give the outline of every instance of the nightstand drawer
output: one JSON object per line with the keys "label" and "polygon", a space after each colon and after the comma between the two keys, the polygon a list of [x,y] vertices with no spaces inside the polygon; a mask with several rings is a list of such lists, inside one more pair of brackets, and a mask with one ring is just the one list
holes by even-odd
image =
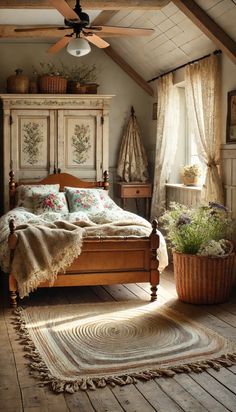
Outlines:
{"label": "nightstand drawer", "polygon": [[149,184],[142,185],[140,184],[138,185],[122,185],[121,188],[121,197],[129,198],[137,198],[142,197],[146,198],[147,197],[151,197],[151,185]]}
{"label": "nightstand drawer", "polygon": [[[139,215],[140,213],[140,207],[139,203],[144,203],[145,209],[145,217],[149,219],[152,193],[152,184],[150,183],[134,183],[118,182],[116,186],[117,190],[116,193],[119,198],[121,198],[121,204],[124,209],[126,208],[126,203],[131,200],[134,199],[136,204],[136,208]],[[141,202],[140,198],[145,200]]]}

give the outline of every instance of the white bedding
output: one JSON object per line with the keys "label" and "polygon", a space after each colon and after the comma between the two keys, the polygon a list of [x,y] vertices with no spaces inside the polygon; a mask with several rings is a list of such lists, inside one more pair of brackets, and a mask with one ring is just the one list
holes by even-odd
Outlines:
{"label": "white bedding", "polygon": [[[80,226],[84,227],[83,238],[96,236],[101,237],[118,236],[127,237],[132,236],[142,237],[150,235],[152,228],[150,223],[143,218],[130,212],[125,211],[116,205],[112,209],[108,209],[98,213],[80,212],[82,211],[64,214],[52,212],[47,212],[40,215],[36,215],[29,210],[22,207],[17,207],[0,218],[0,263],[1,269],[5,272],[9,272],[9,252],[7,243],[7,239],[9,234],[9,220],[14,217],[16,226],[24,223],[39,224],[43,224],[49,222],[54,222],[60,220],[72,222],[80,221]],[[168,265],[168,259],[165,240],[162,234],[158,232],[160,239],[160,245],[157,252],[159,261],[159,270],[161,271]]]}

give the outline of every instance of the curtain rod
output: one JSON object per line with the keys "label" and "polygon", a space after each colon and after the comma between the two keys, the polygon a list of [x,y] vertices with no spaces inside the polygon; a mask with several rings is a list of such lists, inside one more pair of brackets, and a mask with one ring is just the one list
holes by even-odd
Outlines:
{"label": "curtain rod", "polygon": [[147,81],[147,83],[157,80],[157,79],[162,77],[168,74],[176,71],[187,66],[188,65],[192,64],[199,61],[211,56],[211,54],[218,55],[216,54],[220,54],[223,52],[220,50],[216,50],[212,53],[208,54],[204,56],[189,62],[175,68],[167,72],[157,76]]}

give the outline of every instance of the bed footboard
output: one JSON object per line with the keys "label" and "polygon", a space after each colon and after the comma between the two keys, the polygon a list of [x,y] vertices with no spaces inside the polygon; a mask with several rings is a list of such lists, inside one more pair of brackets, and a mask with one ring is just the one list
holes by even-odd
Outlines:
{"label": "bed footboard", "polygon": [[[157,232],[157,222],[155,219],[152,224],[152,231],[149,237],[143,238],[90,238],[83,241],[82,251],[65,273],[59,273],[53,286],[57,287],[68,286],[80,286],[122,284],[130,283],[149,282],[151,287],[151,301],[157,300],[157,287],[159,283],[159,275],[157,255],[157,250],[159,246],[159,236]],[[14,219],[9,221],[10,232],[8,242],[10,253],[10,268],[14,255],[14,251],[16,247],[18,238],[15,228]],[[11,307],[17,307],[17,283],[14,276],[14,272],[10,271],[9,280],[10,301]],[[49,287],[49,283],[45,282],[39,285],[39,287]]]}

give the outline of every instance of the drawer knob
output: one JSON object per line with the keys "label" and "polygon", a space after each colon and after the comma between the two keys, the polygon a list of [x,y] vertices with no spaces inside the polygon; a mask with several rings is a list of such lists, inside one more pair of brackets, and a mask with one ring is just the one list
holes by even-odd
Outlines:
{"label": "drawer knob", "polygon": [[141,191],[137,189],[136,192],[136,194],[139,194],[140,192]]}

